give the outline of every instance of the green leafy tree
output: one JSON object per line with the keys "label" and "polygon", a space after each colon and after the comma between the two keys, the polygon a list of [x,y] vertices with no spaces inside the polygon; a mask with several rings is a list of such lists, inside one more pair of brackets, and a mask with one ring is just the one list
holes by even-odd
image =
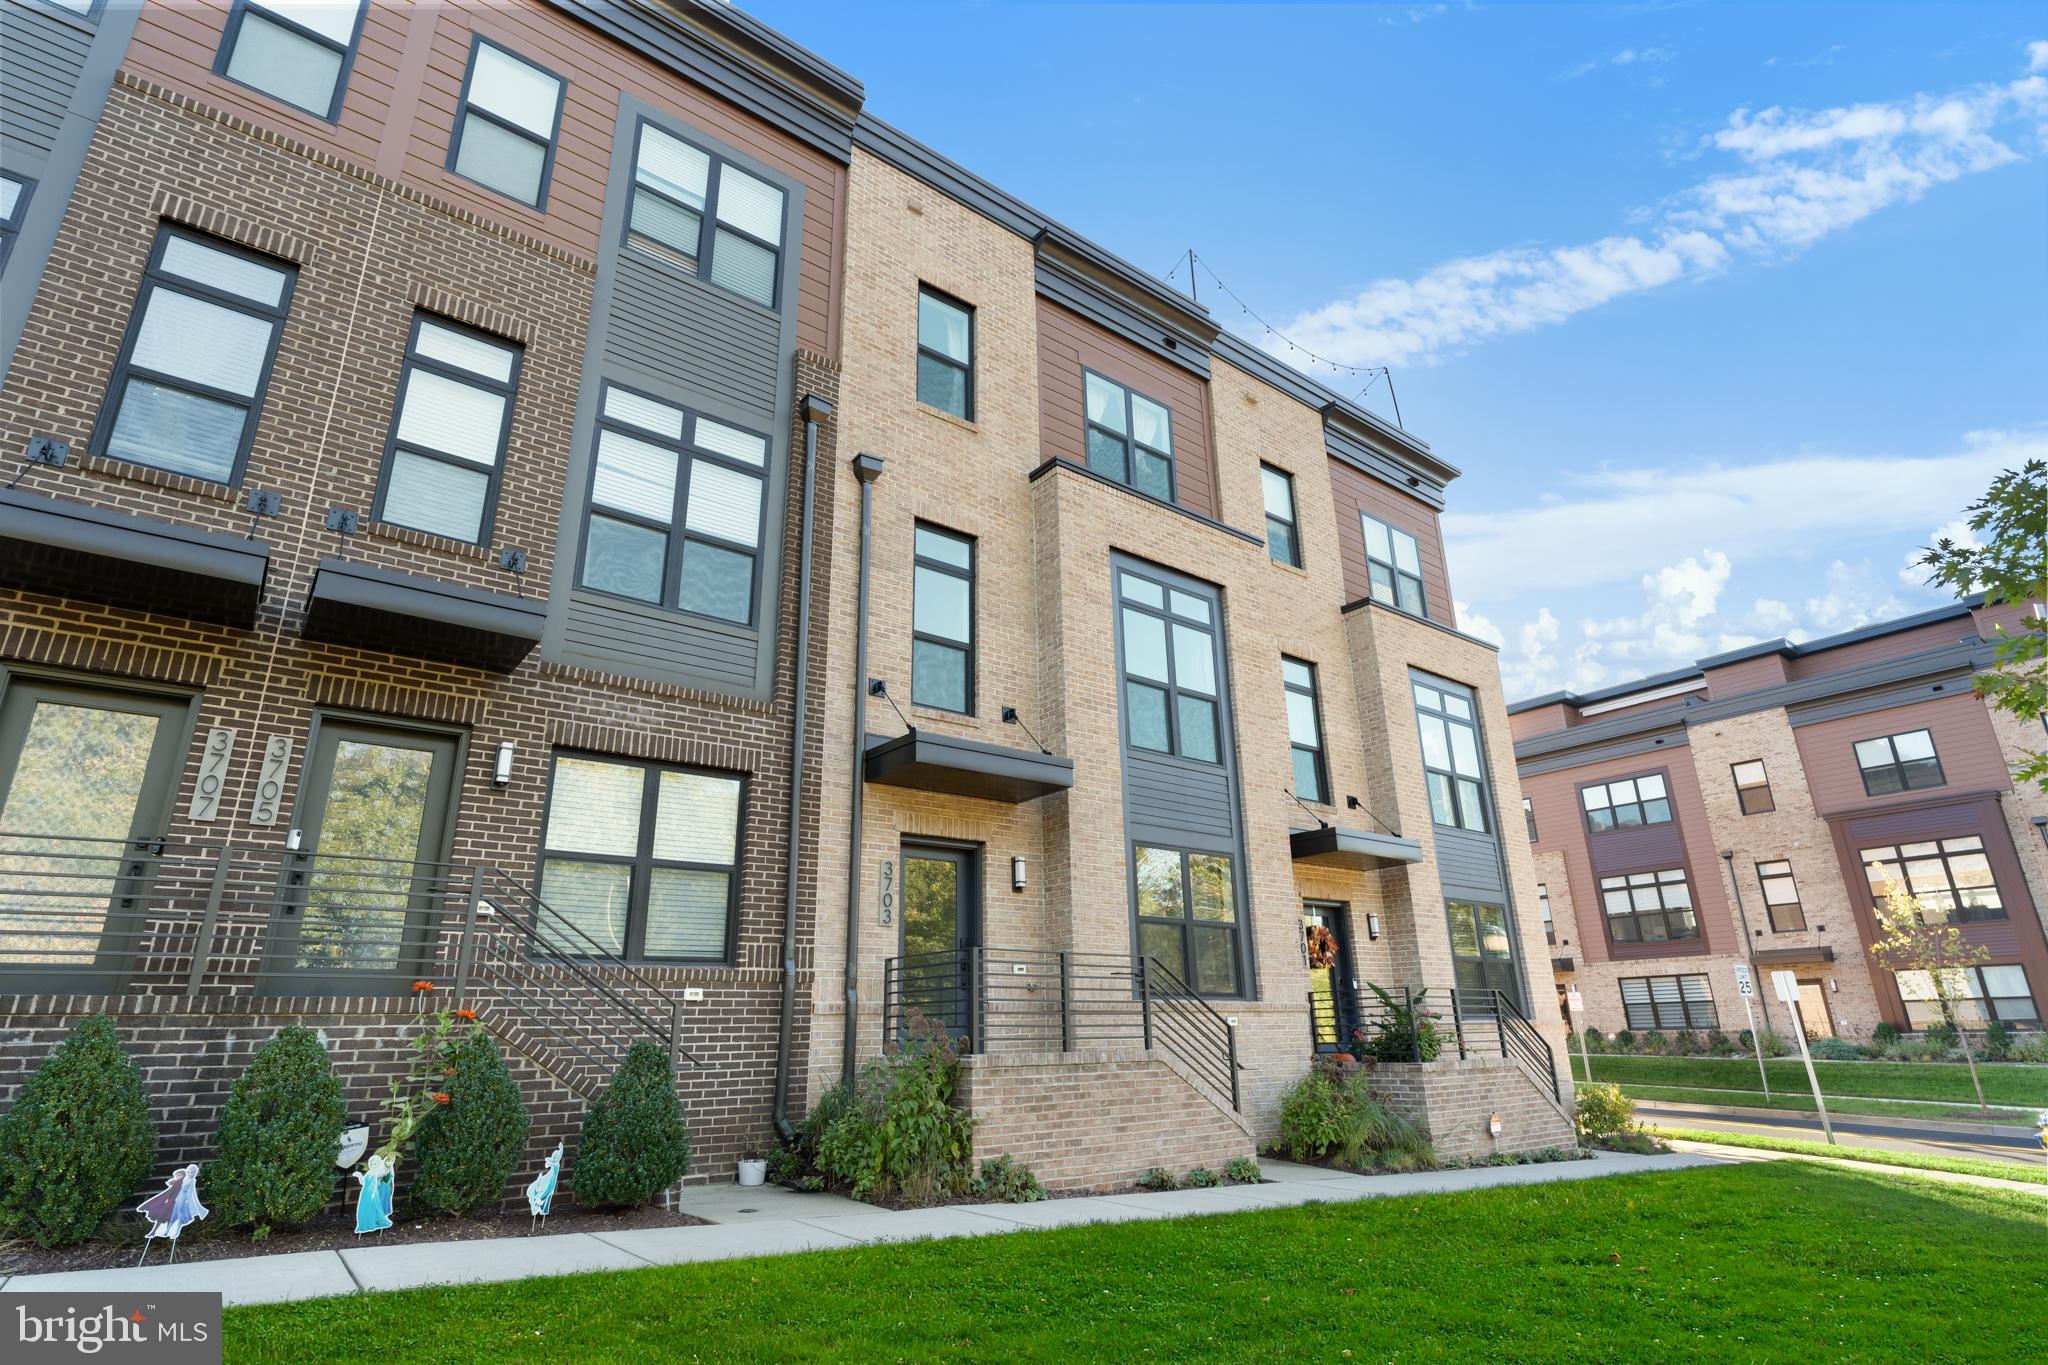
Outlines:
{"label": "green leafy tree", "polygon": [[38,1066],[0,1122],[0,1228],[47,1248],[84,1241],[148,1176],[156,1144],[140,1073],[123,1052],[113,1022],[102,1014],[86,1020]]}
{"label": "green leafy tree", "polygon": [[254,1225],[260,1234],[307,1223],[331,1198],[337,1176],[336,1145],[346,1118],[342,1087],[325,1047],[311,1030],[295,1024],[281,1031],[258,1050],[230,1091],[214,1141],[215,1159],[205,1170],[205,1186],[213,1212],[227,1226]]}
{"label": "green leafy tree", "polygon": [[580,1204],[595,1208],[630,1208],[647,1204],[689,1172],[691,1160],[690,1142],[667,1055],[653,1041],[642,1039],[633,1043],[607,1088],[586,1114],[571,1177],[572,1190]]}
{"label": "green leafy tree", "polygon": [[[1984,497],[1969,506],[1967,523],[1980,545],[1964,546],[1945,536],[1923,554],[1920,562],[1930,570],[1930,582],[1947,587],[1962,596],[1982,591],[1988,605],[2023,605],[2048,600],[2048,461],[2036,459],[1997,475]],[[1996,666],[1976,678],[1975,689],[1996,707],[2038,728],[2048,709],[2048,621],[2029,612],[2016,632],[1999,627],[1995,641]],[[2029,751],[2012,767],[2015,778],[2048,789],[2048,751]]]}
{"label": "green leafy tree", "polygon": [[413,1196],[428,1206],[461,1216],[501,1196],[524,1147],[531,1126],[519,1088],[492,1037],[478,1028],[455,1045],[448,1054],[450,1072],[442,1087],[430,1093],[429,1104],[415,1134]]}
{"label": "green leafy tree", "polygon": [[1881,966],[1895,974],[1914,972],[1926,974],[1944,1025],[1953,1032],[1964,1053],[1982,1112],[1989,1113],[1968,1032],[1959,1027],[1957,1003],[1972,998],[1967,991],[1971,969],[1989,961],[1989,950],[1969,940],[1957,924],[1946,918],[1930,920],[1915,897],[1898,880],[1886,879],[1885,898],[1876,911],[1879,933],[1870,950]]}

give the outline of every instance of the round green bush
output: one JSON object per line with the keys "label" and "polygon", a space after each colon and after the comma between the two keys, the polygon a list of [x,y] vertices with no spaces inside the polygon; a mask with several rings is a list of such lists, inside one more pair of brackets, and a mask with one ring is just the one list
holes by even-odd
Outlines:
{"label": "round green bush", "polygon": [[214,1213],[225,1226],[251,1225],[261,1229],[294,1228],[312,1219],[331,1197],[337,1176],[336,1146],[347,1117],[341,1084],[325,1048],[312,1030],[296,1025],[285,1028],[259,1049],[230,1091],[214,1141],[215,1158],[202,1177]]}
{"label": "round green bush", "polygon": [[454,1070],[441,1092],[449,1098],[428,1110],[415,1135],[413,1195],[426,1206],[460,1216],[502,1196],[531,1129],[521,1093],[492,1037],[478,1028],[452,1048],[448,1059]]}
{"label": "round green bush", "polygon": [[1899,1041],[1899,1031],[1892,1023],[1880,1021],[1874,1028],[1872,1034],[1872,1042],[1881,1047],[1887,1047]]}
{"label": "round green bush", "polygon": [[85,1241],[145,1181],[154,1158],[155,1137],[138,1069],[123,1053],[113,1023],[103,1014],[82,1022],[37,1068],[0,1121],[0,1228],[47,1248]]}
{"label": "round green bush", "polygon": [[1818,1060],[1861,1060],[1862,1052],[1856,1045],[1838,1037],[1825,1037],[1809,1042],[1809,1050],[1812,1057]]}
{"label": "round green bush", "polygon": [[646,1205],[689,1172],[691,1161],[690,1141],[667,1056],[654,1042],[644,1039],[634,1042],[607,1088],[586,1114],[571,1176],[571,1187],[578,1202],[590,1208],[628,1208]]}
{"label": "round green bush", "polygon": [[1588,1143],[1600,1142],[1633,1131],[1636,1127],[1633,1100],[1626,1096],[1618,1085],[1607,1083],[1582,1083],[1576,1087],[1576,1117],[1581,1141]]}

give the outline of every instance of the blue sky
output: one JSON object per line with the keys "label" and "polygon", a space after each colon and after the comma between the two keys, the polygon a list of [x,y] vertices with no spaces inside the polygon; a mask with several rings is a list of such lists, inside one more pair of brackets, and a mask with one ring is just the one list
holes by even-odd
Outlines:
{"label": "blue sky", "polygon": [[[1189,247],[1254,310],[1313,352],[1358,365],[1391,364],[1405,422],[1466,474],[1452,486],[1445,526],[1462,623],[1499,643],[1510,696],[1618,682],[1761,637],[1809,638],[1938,603],[1906,564],[2001,469],[2048,449],[2048,14],[2039,5],[1730,3],[1293,5],[841,4],[756,0],[752,11],[865,81],[870,109],[1138,264],[1164,274]],[[1277,346],[1203,274],[1203,298],[1225,325]]]}

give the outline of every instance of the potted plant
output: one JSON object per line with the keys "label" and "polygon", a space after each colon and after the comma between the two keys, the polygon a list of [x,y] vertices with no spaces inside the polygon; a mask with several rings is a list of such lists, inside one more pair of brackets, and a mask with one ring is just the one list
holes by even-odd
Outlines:
{"label": "potted plant", "polygon": [[767,1160],[749,1148],[740,1158],[738,1164],[738,1184],[743,1187],[759,1186],[765,1184]]}

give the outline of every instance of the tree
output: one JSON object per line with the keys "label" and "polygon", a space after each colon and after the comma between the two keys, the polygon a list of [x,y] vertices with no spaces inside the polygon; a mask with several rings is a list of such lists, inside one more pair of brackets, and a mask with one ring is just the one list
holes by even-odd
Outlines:
{"label": "tree", "polygon": [[462,1217],[501,1195],[528,1138],[529,1122],[519,1087],[492,1038],[478,1028],[447,1051],[450,1073],[434,1093],[416,1132],[414,1198],[427,1205]]}
{"label": "tree", "polygon": [[1898,880],[1886,879],[1884,901],[1877,909],[1879,935],[1871,950],[1881,965],[1896,976],[1908,972],[1925,973],[1944,1022],[1954,1031],[1962,1047],[1982,1111],[1989,1113],[1968,1034],[1957,1019],[1956,1002],[1973,998],[1966,989],[1970,970],[1989,960],[1989,950],[1969,940],[1954,922],[1946,918],[1930,921],[1915,897]]}
{"label": "tree", "polygon": [[[1997,475],[1983,497],[1968,507],[1968,526],[1982,545],[1965,547],[1944,536],[1921,556],[1920,563],[1930,570],[1930,582],[1950,588],[1961,596],[1983,591],[1987,605],[2021,605],[2048,600],[2048,461],[2036,459]],[[2029,613],[2016,633],[1999,627],[1995,643],[1996,666],[1976,678],[1975,689],[1999,709],[2036,726],[2048,712],[2048,619]],[[2015,778],[2048,789],[2048,751],[2029,751],[2012,767]]]}
{"label": "tree", "polygon": [[320,1038],[306,1027],[294,1025],[284,1029],[257,1051],[229,1094],[214,1141],[215,1160],[204,1172],[215,1210],[225,1225],[253,1225],[260,1231],[300,1226],[317,1214],[331,1196],[337,1176],[336,1145],[347,1116],[342,1087]]}

